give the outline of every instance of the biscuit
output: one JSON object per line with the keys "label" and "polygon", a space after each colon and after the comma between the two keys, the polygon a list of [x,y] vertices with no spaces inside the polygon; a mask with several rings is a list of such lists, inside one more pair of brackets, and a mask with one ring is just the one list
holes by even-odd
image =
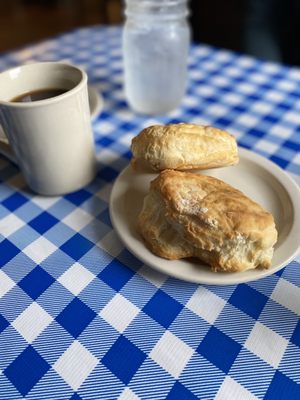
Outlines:
{"label": "biscuit", "polygon": [[185,123],[162,125],[156,125],[146,128],[142,131],[132,140],[131,149],[133,155],[132,162],[132,166],[137,169],[140,167],[158,171],[166,169],[184,170],[197,169],[206,169],[234,165],[238,163],[238,155],[237,144],[235,138],[225,131],[209,126],[201,126]]}
{"label": "biscuit", "polygon": [[277,239],[277,233],[273,216],[259,205],[247,197],[243,193],[220,180],[212,177],[189,172],[183,172],[171,170],[164,170],[156,179],[151,182],[150,191],[144,200],[143,208],[138,218],[138,229],[150,250],[158,256],[172,260],[189,257],[196,257],[210,265],[214,271],[223,271],[232,272],[260,268],[266,269],[270,267],[273,254],[273,247]]}

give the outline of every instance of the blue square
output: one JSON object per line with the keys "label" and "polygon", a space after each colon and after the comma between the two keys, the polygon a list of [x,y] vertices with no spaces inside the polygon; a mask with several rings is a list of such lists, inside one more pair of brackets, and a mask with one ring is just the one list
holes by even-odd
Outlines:
{"label": "blue square", "polygon": [[4,200],[2,203],[6,208],[13,212],[14,211],[18,208],[20,207],[28,201],[28,199],[24,196],[18,192],[13,194]]}
{"label": "blue square", "polygon": [[101,271],[98,277],[109,286],[115,290],[118,291],[131,279],[134,274],[132,270],[117,260],[114,260],[109,264]]}
{"label": "blue square", "polygon": [[91,197],[91,193],[90,193],[84,189],[82,189],[80,190],[66,195],[65,198],[66,199],[71,202],[77,206],[81,205],[81,204],[89,198]]}
{"label": "blue square", "polygon": [[96,313],[87,306],[78,298],[74,298],[60,314],[56,317],[56,321],[61,324],[61,326],[75,338],[77,338],[81,333],[89,324],[93,320],[96,315]]}
{"label": "blue square", "polygon": [[294,381],[290,379],[279,371],[277,370],[275,373],[267,392],[264,398],[266,400],[283,399],[294,400],[300,400],[300,385]]}
{"label": "blue square", "polygon": [[263,121],[266,121],[271,123],[272,125],[278,122],[279,118],[273,115],[268,114],[264,116]]}
{"label": "blue square", "polygon": [[283,143],[283,146],[293,150],[298,151],[296,152],[300,151],[300,143],[297,143],[290,140],[288,140]]}
{"label": "blue square", "polygon": [[49,364],[30,346],[28,346],[4,371],[5,375],[19,391],[25,397],[27,394],[50,368]]}
{"label": "blue square", "polygon": [[240,310],[244,312],[255,319],[259,319],[258,318],[268,300],[267,297],[256,290],[245,284],[239,284],[231,296],[229,302]]}
{"label": "blue square", "polygon": [[242,346],[216,328],[212,326],[203,340],[197,348],[197,352],[203,356],[209,361],[225,373],[229,373],[228,372],[235,360]]}
{"label": "blue square", "polygon": [[123,336],[120,336],[117,340],[105,355],[102,359],[102,363],[124,383],[124,384],[128,384],[133,376],[141,365],[147,356],[146,354],[133,344],[129,340]]}
{"label": "blue square", "polygon": [[284,169],[289,163],[290,162],[283,159],[280,157],[274,155],[270,157],[270,161],[271,160],[277,164]]}
{"label": "blue square", "polygon": [[292,336],[291,338],[291,342],[293,343],[299,347],[300,347],[300,320],[299,320],[296,326]]}
{"label": "blue square", "polygon": [[93,243],[88,240],[78,233],[77,233],[60,247],[61,250],[71,257],[76,261],[77,261],[84,255],[94,246]]}
{"label": "blue square", "polygon": [[135,124],[131,122],[127,121],[125,122],[121,125],[120,124],[120,128],[126,131],[134,131],[136,129],[137,125],[135,122]]}
{"label": "blue square", "polygon": [[119,173],[118,171],[108,166],[105,167],[100,170],[100,175],[105,181],[110,182],[114,180],[115,180]]}
{"label": "blue square", "polygon": [[124,158],[128,159],[129,161],[132,157],[132,153],[129,149],[128,151],[126,151],[122,154]]}
{"label": "blue square", "polygon": [[183,308],[183,305],[178,302],[168,295],[159,289],[144,307],[143,311],[163,326],[163,327],[168,328]]}
{"label": "blue square", "polygon": [[252,128],[247,131],[247,135],[248,134],[257,138],[260,138],[264,136],[265,134],[266,133],[256,128]]}
{"label": "blue square", "polygon": [[104,223],[108,226],[112,228],[111,220],[110,219],[109,211],[110,210],[106,209],[104,211],[100,213],[97,217],[100,221]]}
{"label": "blue square", "polygon": [[17,247],[8,240],[6,239],[4,239],[0,244],[0,268],[7,263],[18,254],[21,252]]}
{"label": "blue square", "polygon": [[47,212],[43,212],[28,223],[29,225],[42,235],[56,224],[60,221],[59,220]]}
{"label": "blue square", "polygon": [[8,325],[9,327],[9,323],[0,313],[0,333],[4,331],[7,327]]}
{"label": "blue square", "polygon": [[224,128],[228,127],[231,123],[232,122],[229,118],[223,117],[221,117],[217,119],[214,124],[217,126],[222,126],[220,127]]}
{"label": "blue square", "polygon": [[183,385],[178,381],[177,380],[169,393],[167,397],[168,400],[196,400],[199,398],[196,396],[192,393]]}
{"label": "blue square", "polygon": [[239,145],[244,148],[249,149],[253,148],[251,147],[253,146],[249,144],[245,142],[245,141],[247,137],[246,137],[239,139]]}
{"label": "blue square", "polygon": [[56,280],[52,276],[48,274],[45,270],[38,266],[35,268],[20,281],[18,285],[33,299],[35,300]]}
{"label": "blue square", "polygon": [[69,400],[82,400],[82,398],[76,393],[75,392]]}
{"label": "blue square", "polygon": [[113,143],[114,143],[114,139],[113,141],[111,138],[104,136],[106,137],[100,137],[96,142],[104,147],[108,147],[109,146]]}

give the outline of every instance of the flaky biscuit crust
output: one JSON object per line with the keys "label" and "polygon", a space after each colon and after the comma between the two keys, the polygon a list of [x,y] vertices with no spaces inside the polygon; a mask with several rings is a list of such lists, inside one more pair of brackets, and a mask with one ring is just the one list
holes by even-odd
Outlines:
{"label": "flaky biscuit crust", "polygon": [[277,239],[277,233],[273,216],[241,192],[222,181],[215,178],[203,175],[170,170],[165,170],[152,182],[149,194],[145,198],[143,208],[138,219],[138,229],[151,251],[157,255],[169,259],[176,259],[188,257],[196,257],[208,264],[216,271],[242,271],[255,268],[270,268],[273,251],[273,247]]}
{"label": "flaky biscuit crust", "polygon": [[133,156],[132,162],[133,168],[147,167],[153,170],[158,171],[166,169],[186,170],[193,169],[206,169],[234,165],[238,163],[238,153],[236,141],[234,137],[225,131],[209,126],[201,126],[193,124],[183,123],[178,124],[160,125],[156,125],[146,128],[137,136],[132,140],[131,148]]}

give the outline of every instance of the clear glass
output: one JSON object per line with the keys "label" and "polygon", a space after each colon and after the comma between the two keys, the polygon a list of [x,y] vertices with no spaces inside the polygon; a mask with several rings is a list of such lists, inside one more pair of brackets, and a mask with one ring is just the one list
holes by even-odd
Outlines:
{"label": "clear glass", "polygon": [[190,30],[186,19],[187,13],[186,0],[127,0],[127,7],[126,12],[127,18],[123,32],[123,48],[126,96],[131,107],[137,112],[149,114],[163,114],[176,108],[180,103],[185,93],[187,81],[187,62],[190,40]]}

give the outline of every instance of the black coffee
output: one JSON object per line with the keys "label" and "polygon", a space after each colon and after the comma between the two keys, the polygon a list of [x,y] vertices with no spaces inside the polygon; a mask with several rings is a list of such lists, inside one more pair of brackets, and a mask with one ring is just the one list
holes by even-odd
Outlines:
{"label": "black coffee", "polygon": [[46,88],[44,89],[40,89],[24,93],[15,97],[10,101],[13,102],[30,102],[42,100],[52,98],[67,92],[68,91],[64,89],[50,88]]}

